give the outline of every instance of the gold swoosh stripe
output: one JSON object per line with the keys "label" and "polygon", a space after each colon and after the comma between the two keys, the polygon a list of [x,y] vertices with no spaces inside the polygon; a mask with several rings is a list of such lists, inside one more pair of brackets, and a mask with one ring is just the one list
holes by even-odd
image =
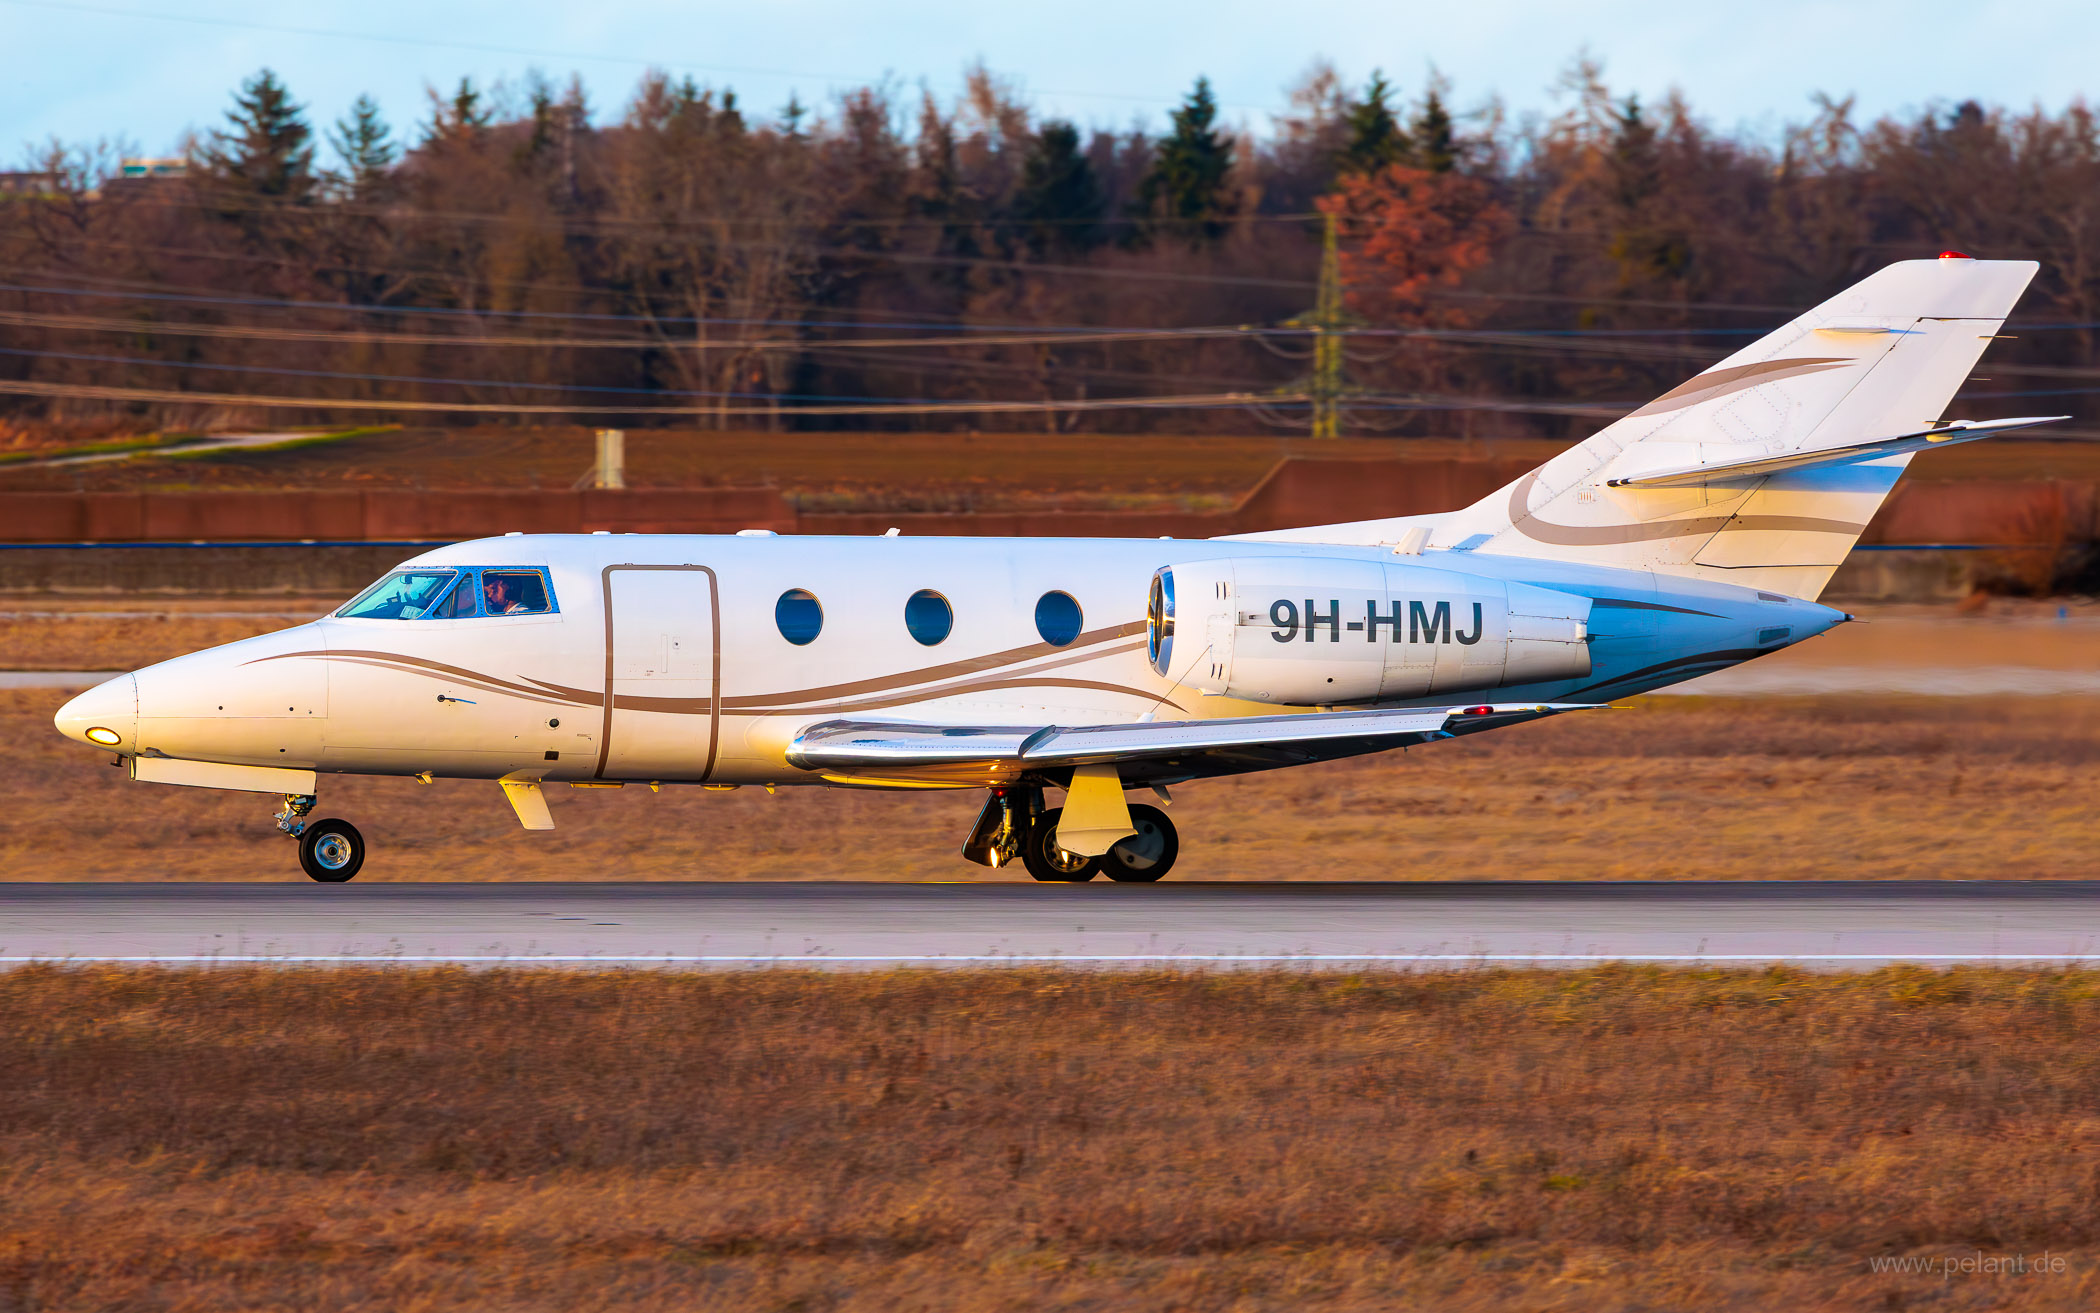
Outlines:
{"label": "gold swoosh stripe", "polygon": [[340,651],[322,650],[287,653],[261,658],[247,664],[286,659],[309,658],[400,668],[414,673],[437,674],[475,683],[486,691],[499,691],[538,701],[549,701],[548,692],[556,692],[561,700],[579,702],[584,705],[601,705],[600,694],[548,688],[538,688],[512,682],[484,673],[421,658],[372,650],[345,649]]}
{"label": "gold swoosh stripe", "polygon": [[[926,671],[915,677],[911,671],[902,675],[853,684],[836,686],[841,696],[890,691],[902,687],[912,687],[913,698],[944,697],[955,684],[954,680],[927,682]],[[1138,650],[1144,646],[1143,639],[1084,652],[1074,653],[1058,660],[1043,662],[1023,671],[1006,670],[1002,673],[1032,675]],[[776,694],[725,697],[725,710],[757,710],[788,709],[813,699],[797,694]]]}
{"label": "gold swoosh stripe", "polygon": [[[500,693],[550,705],[585,705],[572,698],[545,695],[522,689],[518,686],[468,675],[456,674],[448,677],[448,682],[472,688],[479,691]],[[400,660],[386,660],[355,656],[340,656],[328,655],[320,659],[347,664],[355,664],[429,676],[431,672]],[[593,698],[588,705],[596,705],[597,699]]]}
{"label": "gold swoosh stripe", "polygon": [[1043,657],[1064,654],[1081,661],[1108,653],[1082,653],[1075,650],[1144,632],[1145,622],[1135,621],[1082,633],[1070,644],[1060,647],[1041,642],[951,663],[863,681],[737,697],[724,697],[725,710],[776,703],[807,701],[830,697],[848,697],[980,673]]}
{"label": "gold swoosh stripe", "polygon": [[1725,515],[1618,525],[1582,526],[1558,524],[1540,519],[1527,510],[1528,496],[1538,477],[1535,471],[1517,482],[1513,489],[1507,513],[1515,529],[1534,541],[1555,546],[1586,546],[1613,545],[1711,535],[1728,526],[1740,531],[1814,532],[1860,536],[1866,524],[1801,516],[1747,516]]}
{"label": "gold swoosh stripe", "polygon": [[815,714],[837,715],[876,710],[927,701],[935,697],[948,697],[1001,690],[1058,687],[1110,692],[1148,699],[1157,698],[1162,704],[1186,713],[1185,706],[1147,690],[1112,683],[1064,678],[1021,677],[988,679],[947,687],[936,693],[917,691],[895,697],[808,706],[745,709],[738,713],[768,716]]}
{"label": "gold swoosh stripe", "polygon": [[1679,410],[1765,384],[1861,362],[1855,357],[1837,358],[1800,358],[1760,362],[1711,371],[1698,375],[1631,413],[1627,418],[1637,418]]}
{"label": "gold swoosh stripe", "polygon": [[[762,705],[764,698],[724,699],[726,712],[734,701],[738,712],[757,715],[832,714],[879,709],[945,697],[1008,689],[1062,687],[1111,692],[1147,698],[1156,696],[1147,690],[1099,681],[1036,677],[1032,671],[994,679],[967,680],[930,689],[917,689],[897,697],[802,705]],[[532,688],[436,661],[379,652],[348,650],[340,652],[308,651],[258,658],[257,662],[301,657],[343,662],[454,680],[488,692],[499,692],[550,705],[601,706],[600,694],[532,679]],[[701,716],[710,712],[710,699],[618,694],[614,709]],[[1081,654],[1055,665],[1066,665],[1110,653]],[[1185,713],[1185,707],[1169,699],[1162,702]],[[871,681],[867,684],[898,683],[894,679]]]}

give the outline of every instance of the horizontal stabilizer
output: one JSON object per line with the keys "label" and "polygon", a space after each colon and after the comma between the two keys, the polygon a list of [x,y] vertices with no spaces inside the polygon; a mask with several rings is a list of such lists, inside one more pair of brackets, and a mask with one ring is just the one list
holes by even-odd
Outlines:
{"label": "horizontal stabilizer", "polygon": [[888,780],[986,785],[1010,782],[1031,773],[1113,763],[1126,784],[1234,773],[1370,753],[1593,705],[1524,703],[1455,708],[1413,708],[1183,721],[1161,721],[1074,727],[1006,727],[833,720],[813,725],[797,736],[785,754],[794,766],[854,782]]}
{"label": "horizontal stabilizer", "polygon": [[1634,488],[1684,487],[1754,478],[1794,469],[1861,462],[1981,440],[2011,430],[2059,422],[2070,416],[2048,416],[1979,421],[1954,421],[1928,429],[1834,447],[1791,452],[1770,456],[1681,467],[1609,479],[1606,486]]}

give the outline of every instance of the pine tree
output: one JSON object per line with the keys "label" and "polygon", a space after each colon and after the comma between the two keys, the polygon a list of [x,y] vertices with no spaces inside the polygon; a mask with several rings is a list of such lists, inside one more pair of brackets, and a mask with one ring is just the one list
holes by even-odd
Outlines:
{"label": "pine tree", "polygon": [[329,134],[329,143],[344,165],[343,182],[353,196],[365,196],[377,188],[396,159],[398,151],[389,126],[380,115],[379,107],[369,94],[359,95],[346,116],[336,122]]}
{"label": "pine tree", "polygon": [[1022,226],[1025,240],[1039,253],[1049,248],[1075,253],[1093,247],[1100,239],[1099,221],[1103,213],[1103,194],[1090,160],[1082,149],[1078,129],[1068,121],[1048,121],[1035,136],[1023,164],[1012,213]]}
{"label": "pine tree", "polygon": [[1691,241],[1683,226],[1671,216],[1662,196],[1667,174],[1657,130],[1645,117],[1637,98],[1629,96],[1617,116],[1616,129],[1607,160],[1613,206],[1608,253],[1618,268],[1620,289],[1627,292],[1665,290],[1685,277],[1692,260]]}
{"label": "pine tree", "polygon": [[553,86],[538,69],[528,70],[526,78],[530,130],[526,139],[518,148],[515,158],[521,168],[528,169],[544,155],[552,151],[565,133],[564,117],[556,99]]}
{"label": "pine tree", "polygon": [[738,106],[736,94],[733,89],[725,88],[721,98],[721,110],[717,117],[717,125],[725,137],[733,139],[743,135],[746,125],[741,111]]}
{"label": "pine tree", "polygon": [[1139,186],[1140,210],[1156,225],[1193,244],[1221,236],[1232,205],[1225,188],[1233,166],[1233,145],[1215,129],[1217,104],[1207,77],[1199,77],[1188,99],[1172,113],[1173,132],[1159,143],[1151,168]]}
{"label": "pine tree", "polygon": [[1361,98],[1347,103],[1345,110],[1346,144],[1340,152],[1338,171],[1342,176],[1374,174],[1389,165],[1405,161],[1409,153],[1409,142],[1391,108],[1390,100],[1393,90],[1380,71],[1374,71]]}
{"label": "pine tree", "polygon": [[1430,86],[1411,125],[1413,162],[1428,172],[1445,173],[1455,168],[1459,159],[1459,148],[1452,119],[1435,86]]}
{"label": "pine tree", "polygon": [[264,197],[303,201],[314,189],[312,132],[303,116],[303,107],[293,103],[287,89],[267,67],[243,84],[227,117],[232,129],[214,131],[211,145],[202,152],[202,164],[230,188]]}
{"label": "pine tree", "polygon": [[470,77],[463,77],[450,99],[442,97],[433,89],[428,92],[432,105],[432,119],[425,127],[425,142],[426,146],[470,142],[480,136],[493,120],[493,110],[485,106],[481,91],[474,86]]}

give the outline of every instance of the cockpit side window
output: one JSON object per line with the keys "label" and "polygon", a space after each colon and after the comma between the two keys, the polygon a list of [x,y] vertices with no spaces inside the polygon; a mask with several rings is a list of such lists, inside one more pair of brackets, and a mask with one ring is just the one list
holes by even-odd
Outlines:
{"label": "cockpit side window", "polygon": [[429,609],[426,617],[434,619],[461,619],[475,617],[478,613],[478,602],[479,592],[472,572],[463,572],[462,576],[442,599]]}
{"label": "cockpit side window", "polygon": [[462,572],[450,569],[425,569],[394,572],[383,578],[338,611],[336,615],[342,618],[395,619],[410,620],[423,618],[432,604]]}
{"label": "cockpit side window", "polygon": [[493,615],[549,614],[553,608],[544,576],[540,570],[525,568],[484,568],[480,573],[483,614]]}

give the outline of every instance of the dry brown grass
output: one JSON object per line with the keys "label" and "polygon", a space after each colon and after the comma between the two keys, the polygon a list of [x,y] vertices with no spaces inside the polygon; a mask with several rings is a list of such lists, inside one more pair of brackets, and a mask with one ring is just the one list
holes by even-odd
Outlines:
{"label": "dry brown grass", "polygon": [[[12,1309],[384,1308],[1533,1308],[2081,1308],[2100,1300],[2100,1055],[2100,976],[1890,970],[1868,976],[1639,971],[1348,977],[1010,973],[865,976],[243,971],[178,973],[31,969],[0,976],[0,1296]],[[2064,1255],[2066,1274],[2017,1278],[1876,1276],[1870,1257],[1977,1252]]]}
{"label": "dry brown grass", "polygon": [[[2090,803],[2100,752],[2100,698],[1835,698],[1730,701],[1664,697],[1400,753],[1179,787],[1173,812],[1185,841],[1174,879],[1774,879],[2092,878],[2100,872],[2100,813]],[[523,833],[493,783],[328,778],[320,811],[358,823],[373,845],[364,880],[703,879],[1022,879],[964,864],[955,852],[982,798],[975,793],[893,794],[807,788],[713,793],[689,788],[560,791],[553,799],[557,830]],[[104,756],[58,736],[49,723],[62,692],[0,690],[0,794],[16,801],[0,830],[0,879],[298,879],[292,848],[269,823],[269,797],[130,783]]]}

